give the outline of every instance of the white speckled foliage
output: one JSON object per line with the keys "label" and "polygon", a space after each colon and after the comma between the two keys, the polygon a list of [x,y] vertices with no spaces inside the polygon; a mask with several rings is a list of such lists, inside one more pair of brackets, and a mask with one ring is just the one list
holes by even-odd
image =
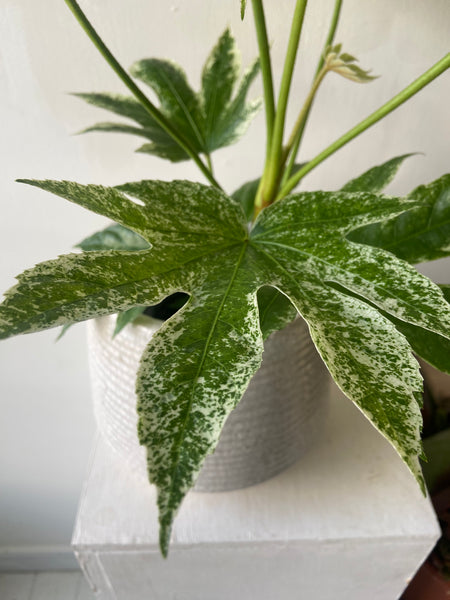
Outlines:
{"label": "white speckled foliage", "polygon": [[[241,205],[215,188],[185,181],[164,182],[144,181],[111,188],[57,181],[27,181],[32,185],[47,190],[110,218],[140,235],[149,246],[136,251],[110,250],[68,255],[43,263],[23,273],[0,306],[0,337],[24,333],[153,304],[177,290],[189,294],[189,302],[163,325],[144,351],[137,381],[140,442],[147,447],[149,479],[158,487],[162,552],[167,555],[172,521],[183,498],[193,484],[206,456],[213,451],[226,418],[241,397],[262,359],[265,314],[259,314],[257,294],[266,295],[264,307],[277,302],[279,289],[308,322],[313,339],[336,382],[393,445],[422,485],[418,457],[421,453],[419,431],[421,422],[418,401],[422,384],[417,365],[401,327],[411,327],[431,333],[450,343],[450,309],[440,289],[406,263],[387,251],[347,240],[351,230],[397,216],[420,205],[414,194],[405,200],[362,192],[307,192],[293,195],[263,210],[250,232]],[[266,333],[283,323],[268,324]]]}

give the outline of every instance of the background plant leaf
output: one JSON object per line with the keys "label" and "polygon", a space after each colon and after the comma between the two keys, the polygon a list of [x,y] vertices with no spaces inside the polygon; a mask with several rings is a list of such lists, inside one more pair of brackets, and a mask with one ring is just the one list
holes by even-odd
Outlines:
{"label": "background plant leaf", "polygon": [[142,315],[145,310],[146,306],[136,306],[129,309],[118,314],[116,320],[116,324],[113,333],[113,338],[117,335],[122,331],[125,326],[134,321],[140,316]]}
{"label": "background plant leaf", "polygon": [[235,41],[229,29],[227,28],[212,51],[205,64],[202,73],[201,102],[205,118],[205,136],[206,140],[210,139],[211,134],[214,130],[216,124],[227,107],[232,97],[235,84],[238,78],[240,70],[240,59],[237,50]]}
{"label": "background plant leaf", "polygon": [[426,185],[422,185],[412,191],[409,197],[417,201],[418,205],[401,215],[354,231],[349,236],[350,240],[385,249],[408,262],[413,263],[438,259],[450,255],[450,174],[444,176]]}
{"label": "background plant leaf", "polygon": [[235,96],[230,101],[214,124],[213,129],[210,129],[207,144],[210,151],[233,144],[243,136],[254,117],[259,111],[262,105],[262,100],[258,99],[250,102],[245,102],[249,88],[258,74],[260,69],[260,64],[258,59],[244,72],[242,80],[237,89]]}
{"label": "background plant leaf", "polygon": [[[208,155],[213,151],[236,142],[245,132],[261,105],[261,101],[245,102],[249,88],[259,71],[259,60],[255,61],[245,73],[239,85],[240,58],[235,41],[228,28],[222,35],[210,54],[203,69],[201,90],[198,94],[192,89],[182,68],[170,61],[154,58],[139,60],[129,70],[133,76],[148,85],[156,94],[160,102],[160,111],[197,153]],[[128,133],[150,140],[138,148],[138,152],[152,154],[176,163],[190,158],[187,154],[134,98],[106,93],[83,93],[74,95],[91,104],[111,111],[135,122],[138,126],[127,123],[101,122],[85,129],[80,133],[99,132]]]}
{"label": "background plant leaf", "polygon": [[148,249],[149,245],[142,237],[133,231],[119,224],[113,224],[89,236],[75,246],[80,248],[84,251],[107,250],[130,250],[128,251]]}
{"label": "background plant leaf", "polygon": [[138,151],[152,154],[166,158],[174,162],[185,160],[189,158],[187,154],[142,106],[134,98],[121,95],[105,93],[79,93],[73,95],[82,99],[90,104],[109,111],[134,121],[138,126],[127,123],[100,122],[83,130],[79,133],[100,132],[125,133],[147,138],[150,142],[142,146]]}
{"label": "background plant leaf", "polygon": [[133,64],[130,70],[131,75],[149,86],[156,94],[160,102],[160,110],[184,137],[191,143],[197,152],[202,152],[205,146],[204,125],[199,98],[189,85],[186,75],[182,68],[174,63],[163,59],[150,58],[141,60]]}
{"label": "background plant leaf", "polygon": [[394,178],[405,159],[416,154],[414,153],[409,153],[393,158],[382,164],[374,167],[365,172],[361,175],[345,184],[342,188],[342,191],[355,192],[368,192],[377,193],[382,191]]}

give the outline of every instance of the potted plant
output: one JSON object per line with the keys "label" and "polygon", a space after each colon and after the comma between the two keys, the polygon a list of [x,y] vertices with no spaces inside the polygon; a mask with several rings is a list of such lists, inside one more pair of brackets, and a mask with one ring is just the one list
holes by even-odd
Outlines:
{"label": "potted plant", "polygon": [[[271,331],[283,329],[298,312],[308,325],[313,340],[334,380],[398,451],[424,490],[420,464],[420,405],[422,382],[413,352],[441,370],[450,372],[450,286],[439,288],[410,265],[449,254],[448,215],[450,175],[421,186],[402,199],[381,194],[407,155],[397,157],[362,174],[335,192],[293,190],[314,167],[398,107],[450,67],[450,53],[370,115],[305,164],[295,163],[313,101],[324,78],[332,72],[360,83],[372,79],[334,39],[342,1],[336,0],[329,32],[312,84],[290,136],[284,137],[289,92],[307,4],[306,0],[296,1],[278,100],[275,104],[270,53],[262,0],[251,0],[259,48],[259,61],[250,68],[238,87],[233,37],[225,31],[204,67],[201,93],[194,93],[180,69],[167,61],[145,60],[138,63],[131,74],[152,87],[161,101],[158,108],[142,91],[106,47],[75,0],[65,1],[99,50],[133,95],[119,98],[91,94],[84,98],[134,120],[137,125],[110,123],[97,128],[131,132],[148,139],[142,150],[176,162],[191,157],[209,183],[144,181],[109,187],[62,181],[20,180],[65,198],[115,221],[114,233],[129,239],[128,249],[92,251],[42,263],[20,275],[0,307],[0,337],[35,331],[120,312],[122,323],[177,292],[186,294],[189,300],[167,320],[146,346],[137,375],[139,438],[147,450],[149,479],[158,487],[161,553],[167,555],[173,518],[187,491],[191,488],[207,455],[215,449],[222,427],[262,362],[263,340],[260,314],[270,314]],[[234,142],[258,106],[246,101],[247,89],[260,67],[263,79],[267,137],[266,158],[261,179],[247,183],[230,197],[223,191],[212,170],[211,153],[215,148]],[[266,298],[257,297],[261,289],[270,290]],[[103,243],[111,229],[97,238]],[[247,3],[240,2],[243,18]]]}

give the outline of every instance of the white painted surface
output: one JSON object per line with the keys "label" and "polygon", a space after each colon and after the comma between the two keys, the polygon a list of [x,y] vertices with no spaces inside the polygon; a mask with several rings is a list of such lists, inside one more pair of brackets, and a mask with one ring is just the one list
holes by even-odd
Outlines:
{"label": "white painted surface", "polygon": [[[124,90],[80,29],[62,1],[0,0],[0,107],[2,134],[0,138],[1,173],[0,178],[0,289],[12,286],[14,275],[34,263],[67,251],[87,234],[101,227],[105,220],[50,195],[12,183],[16,177],[67,178],[113,184],[143,177],[186,177],[200,179],[192,165],[175,166],[132,152],[139,141],[121,135],[72,137],[68,134],[108,116],[65,94],[69,91]],[[2,416],[0,427],[0,553],[13,546],[32,552],[35,545],[67,545],[93,430],[82,327],[68,333],[67,339],[54,345],[55,331],[20,338],[0,344],[0,393]],[[302,157],[310,157],[416,77],[448,51],[449,0],[397,0],[346,0],[337,39],[382,77],[368,86],[357,86],[333,76],[326,81],[313,111]],[[125,66],[146,55],[168,56],[182,63],[193,81],[198,81],[201,62],[227,22],[232,25],[247,64],[256,53],[250,17],[242,25],[238,16],[238,0],[134,0],[86,1],[80,2]],[[448,169],[449,123],[446,98],[450,96],[450,78],[447,74],[388,119],[339,152],[334,162],[327,161],[305,180],[305,187],[333,189],[368,167],[400,153],[419,150],[426,154],[409,160],[391,189],[392,193],[405,193],[417,184],[435,178]],[[263,119],[261,115],[241,145],[218,152],[215,161],[218,176],[229,190],[260,172],[263,155]],[[299,65],[308,68],[296,76],[294,95],[300,105],[321,45],[332,0],[310,2],[305,43]],[[293,1],[267,2],[278,81],[286,36],[282,31],[286,11],[290,11]],[[448,280],[448,262],[443,262],[433,272],[435,278]]]}
{"label": "white painted surface", "polygon": [[12,573],[0,573],[0,598],[3,600],[93,600],[94,596],[83,576],[81,572],[67,572],[63,573],[45,572],[40,573],[28,573],[24,574]]}
{"label": "white painted surface", "polygon": [[97,445],[80,507],[73,543],[89,578],[102,593],[99,598],[119,600],[138,600],[146,596],[156,600],[229,600],[239,588],[239,598],[250,600],[309,598],[324,600],[395,600],[439,537],[439,530],[429,501],[422,496],[415,481],[394,451],[374,430],[358,410],[333,387],[330,417],[323,437],[297,465],[269,481],[244,490],[214,494],[189,493],[176,519],[169,559],[165,562],[157,553],[158,528],[154,489],[131,475],[125,466],[100,440]]}

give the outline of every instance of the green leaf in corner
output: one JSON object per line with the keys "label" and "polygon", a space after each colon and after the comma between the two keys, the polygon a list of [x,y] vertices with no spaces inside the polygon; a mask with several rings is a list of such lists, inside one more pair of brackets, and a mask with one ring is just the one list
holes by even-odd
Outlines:
{"label": "green leaf in corner", "polygon": [[361,175],[354,179],[353,179],[343,186],[342,191],[355,192],[366,192],[379,193],[393,180],[398,170],[406,158],[416,155],[414,153],[409,153],[394,158],[380,165],[373,167]]}
{"label": "green leaf in corner", "polygon": [[450,173],[428,184],[419,186],[408,196],[417,202],[417,206],[398,216],[351,232],[349,239],[356,242],[382,248],[411,263],[417,263],[445,257],[450,255]]}
{"label": "green leaf in corner", "polygon": [[134,307],[122,312],[117,315],[116,323],[113,334],[113,337],[117,336],[123,329],[127,325],[135,321],[138,317],[142,315],[146,308],[145,306],[138,306]]}
{"label": "green leaf in corner", "polygon": [[141,251],[107,250],[59,257],[24,272],[0,306],[0,338],[157,303],[177,291],[190,295],[181,309],[164,323],[144,351],[137,380],[140,441],[147,447],[149,479],[157,485],[160,516],[160,544],[163,555],[167,555],[173,519],[186,493],[193,484],[206,456],[214,450],[223,425],[261,363],[264,337],[274,325],[262,315],[264,305],[270,305],[270,287],[281,291],[308,323],[314,341],[336,382],[398,451],[420,483],[420,414],[417,399],[423,384],[408,342],[388,318],[392,317],[450,339],[450,309],[440,290],[412,267],[384,250],[352,243],[346,237],[353,229],[400,214],[418,204],[418,199],[389,198],[368,193],[330,192],[307,192],[289,196],[262,211],[250,233],[240,205],[215,188],[184,181],[165,182],[144,181],[111,188],[67,182],[27,181],[31,185],[54,193],[113,220],[144,238],[150,247]]}

